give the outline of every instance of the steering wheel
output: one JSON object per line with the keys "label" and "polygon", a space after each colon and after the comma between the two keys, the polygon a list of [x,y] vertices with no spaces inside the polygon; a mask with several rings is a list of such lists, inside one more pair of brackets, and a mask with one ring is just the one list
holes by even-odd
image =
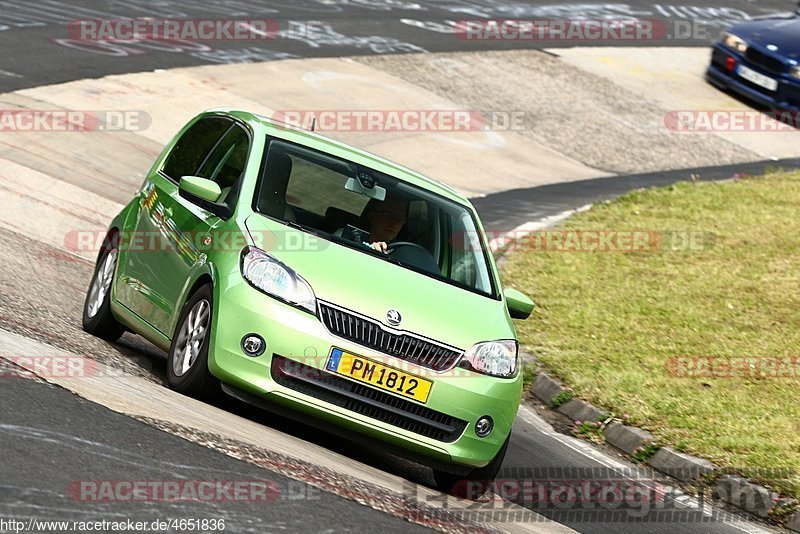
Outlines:
{"label": "steering wheel", "polygon": [[387,254],[391,254],[397,249],[403,247],[414,247],[422,250],[429,254],[429,251],[424,247],[416,243],[404,241],[396,241],[398,242],[387,243]]}
{"label": "steering wheel", "polygon": [[441,275],[441,271],[433,255],[424,247],[416,243],[403,241],[398,241],[387,245],[387,254],[401,261],[433,274]]}

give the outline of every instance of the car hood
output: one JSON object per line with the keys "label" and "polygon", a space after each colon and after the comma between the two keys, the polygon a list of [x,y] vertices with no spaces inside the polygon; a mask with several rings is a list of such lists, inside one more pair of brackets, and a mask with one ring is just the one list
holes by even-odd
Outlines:
{"label": "car hood", "polygon": [[[393,328],[415,333],[464,350],[476,342],[515,338],[514,328],[503,301],[462,289],[373,256],[317,237],[255,214],[246,219],[245,224],[255,244],[261,243],[264,250],[296,271],[310,284],[318,300],[329,302],[372,318],[385,325],[387,310],[394,309],[401,313],[401,324]],[[280,236],[275,239],[263,239],[265,235]]]}
{"label": "car hood", "polygon": [[757,19],[733,26],[729,31],[751,43],[755,43],[763,47],[773,45],[778,48],[772,52],[795,60],[800,59],[800,16],[792,13],[782,15]]}

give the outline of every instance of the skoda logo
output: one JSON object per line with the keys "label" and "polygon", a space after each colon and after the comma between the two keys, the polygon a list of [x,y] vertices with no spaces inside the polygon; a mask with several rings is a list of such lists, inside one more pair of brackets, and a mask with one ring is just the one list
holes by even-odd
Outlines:
{"label": "skoda logo", "polygon": [[398,311],[393,309],[389,309],[386,315],[386,319],[389,324],[395,326],[399,325],[402,319],[401,315]]}

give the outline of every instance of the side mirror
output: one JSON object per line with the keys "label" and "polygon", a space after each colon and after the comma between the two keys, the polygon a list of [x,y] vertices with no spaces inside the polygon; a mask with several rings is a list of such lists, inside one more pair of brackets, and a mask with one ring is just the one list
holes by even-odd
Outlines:
{"label": "side mirror", "polygon": [[218,203],[221,193],[219,185],[211,180],[195,176],[182,176],[179,186],[179,195],[183,198],[216,215],[222,218],[228,218],[232,215],[230,208],[224,204]]}
{"label": "side mirror", "polygon": [[511,317],[515,319],[527,319],[531,314],[534,308],[534,303],[531,299],[521,292],[512,288],[507,288],[503,292],[508,310]]}

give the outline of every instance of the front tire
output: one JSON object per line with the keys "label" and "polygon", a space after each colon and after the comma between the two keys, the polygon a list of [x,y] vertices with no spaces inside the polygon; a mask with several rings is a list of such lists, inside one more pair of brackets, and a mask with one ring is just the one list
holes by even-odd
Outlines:
{"label": "front tire", "polygon": [[496,456],[486,466],[475,469],[464,475],[458,475],[435,469],[433,471],[435,486],[439,491],[462,498],[475,500],[482,496],[489,488],[496,477],[504,461],[510,440],[510,433]]}
{"label": "front tire", "polygon": [[117,246],[107,243],[97,262],[92,280],[89,287],[83,308],[82,327],[86,332],[110,342],[116,342],[126,329],[114,318],[110,308],[110,302],[119,252]]}
{"label": "front tire", "polygon": [[170,348],[167,369],[167,382],[172,389],[186,395],[198,398],[208,398],[218,391],[219,383],[208,371],[208,354],[212,321],[213,304],[212,287],[206,284],[195,292],[187,302],[179,318]]}

